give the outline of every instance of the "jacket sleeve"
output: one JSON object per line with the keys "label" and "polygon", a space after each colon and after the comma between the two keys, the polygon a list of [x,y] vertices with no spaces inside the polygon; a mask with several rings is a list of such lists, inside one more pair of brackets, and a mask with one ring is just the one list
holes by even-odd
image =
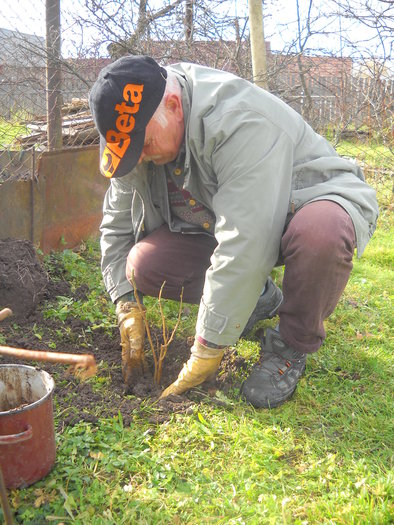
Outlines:
{"label": "jacket sleeve", "polygon": [[132,286],[127,280],[125,271],[127,255],[133,245],[135,240],[132,223],[131,214],[131,207],[133,195],[133,191],[127,177],[120,179],[113,179],[105,196],[103,208],[103,219],[100,227],[101,235],[101,267],[105,286],[113,301],[119,297],[132,290]]}
{"label": "jacket sleeve", "polygon": [[265,282],[278,258],[281,238],[289,206],[294,145],[288,134],[257,112],[234,109],[224,114],[217,120],[207,119],[204,124],[206,141],[204,145],[206,160],[217,179],[218,188],[213,200],[213,207],[216,217],[215,235],[218,245],[211,259],[211,266],[207,271],[197,324],[197,335],[215,344],[228,345],[235,343],[243,329],[255,305]]}

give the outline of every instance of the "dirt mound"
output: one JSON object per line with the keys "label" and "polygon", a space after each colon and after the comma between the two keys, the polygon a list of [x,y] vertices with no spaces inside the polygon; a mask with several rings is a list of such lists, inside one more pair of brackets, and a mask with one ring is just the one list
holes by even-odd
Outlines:
{"label": "dirt mound", "polygon": [[44,299],[48,299],[55,296],[69,293],[70,287],[68,283],[64,281],[55,282],[51,280],[38,258],[36,251],[30,241],[10,238],[4,240],[0,240],[0,309],[7,307],[13,311],[14,315],[14,319],[24,321],[34,314],[37,307]]}
{"label": "dirt mound", "polygon": [[[63,280],[64,271],[55,257],[51,262],[51,276],[56,276],[55,282],[47,274],[37,258],[33,246],[27,241],[6,240],[0,243],[0,308],[9,307],[14,310],[15,315],[0,323],[0,334],[6,341],[6,345],[19,348],[79,354],[93,353],[98,366],[97,377],[84,383],[70,375],[64,365],[44,363],[35,363],[0,357],[0,364],[11,363],[27,364],[44,369],[54,377],[56,385],[55,396],[55,411],[59,429],[83,421],[96,422],[99,417],[109,417],[121,415],[125,425],[130,424],[141,406],[149,407],[149,420],[153,422],[165,422],[173,413],[190,411],[194,401],[208,398],[211,403],[223,403],[216,395],[217,390],[227,393],[232,387],[238,387],[237,378],[241,369],[246,372],[247,364],[236,352],[230,351],[226,353],[215,381],[203,385],[182,396],[174,396],[158,401],[162,390],[175,380],[184,363],[189,357],[191,342],[181,338],[175,338],[168,350],[163,366],[161,386],[154,385],[152,375],[148,374],[140,379],[130,392],[125,391],[121,370],[121,352],[119,331],[114,321],[113,328],[105,330],[90,323],[70,316],[64,321],[43,316],[44,299],[51,299],[60,294],[83,302],[88,287],[82,286],[72,292],[69,284]],[[149,346],[146,342],[147,363],[152,374],[154,369],[153,360]],[[153,338],[160,340],[160,333],[152,326]],[[19,329],[13,326],[16,321],[20,325]]]}
{"label": "dirt mound", "polygon": [[16,316],[29,316],[45,295],[49,280],[38,259],[33,246],[29,241],[13,239],[0,240],[0,308],[8,307],[11,308]]}

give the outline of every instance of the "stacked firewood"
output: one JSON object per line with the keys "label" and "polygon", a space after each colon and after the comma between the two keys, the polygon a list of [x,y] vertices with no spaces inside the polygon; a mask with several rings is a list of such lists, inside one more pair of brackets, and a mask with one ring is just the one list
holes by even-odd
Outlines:
{"label": "stacked firewood", "polygon": [[[62,133],[63,147],[74,147],[92,144],[98,144],[99,140],[99,136],[94,124],[90,110],[86,99],[73,99],[70,103],[64,104],[62,108]],[[45,149],[47,145],[47,116],[40,116],[31,120],[20,122],[27,128],[28,133],[17,137],[15,143],[24,148],[36,147]]]}

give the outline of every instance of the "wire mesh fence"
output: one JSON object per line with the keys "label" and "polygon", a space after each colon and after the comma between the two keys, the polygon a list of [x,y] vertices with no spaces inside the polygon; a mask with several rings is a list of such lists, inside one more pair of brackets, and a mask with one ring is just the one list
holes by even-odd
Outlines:
{"label": "wire mesh fence", "polygon": [[[188,61],[229,71],[251,81],[252,72],[247,13],[235,15],[216,9],[225,6],[224,1],[206,2],[189,1],[157,2],[155,9],[149,7],[149,2],[133,2],[101,0],[60,0],[60,32],[62,43],[61,54],[57,56],[52,46],[48,46],[53,26],[48,25],[48,7],[59,0],[34,0],[24,4],[23,25],[15,7],[20,1],[3,0],[3,13],[0,19],[0,183],[13,177],[34,177],[33,156],[49,148],[48,133],[54,105],[60,112],[61,147],[66,148],[96,144],[98,139],[87,102],[89,91],[102,67],[123,54],[149,54],[164,65],[179,61]],[[392,195],[393,135],[393,99],[394,83],[390,60],[365,60],[362,67],[351,58],[284,51],[272,51],[268,40],[266,44],[268,85],[270,90],[301,113],[312,126],[330,140],[341,154],[356,159],[362,165],[367,176],[378,188],[382,205],[390,206]],[[50,81],[55,73],[61,80],[57,88],[53,89]],[[50,94],[55,103],[48,102]]]}

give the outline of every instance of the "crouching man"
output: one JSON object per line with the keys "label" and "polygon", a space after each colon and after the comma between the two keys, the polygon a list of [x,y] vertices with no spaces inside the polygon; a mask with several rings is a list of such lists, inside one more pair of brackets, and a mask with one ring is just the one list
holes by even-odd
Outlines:
{"label": "crouching man", "polygon": [[[157,296],[165,280],[162,297],[178,300],[182,289],[184,302],[200,304],[194,342],[189,360],[185,363],[176,381],[165,389],[161,396],[180,394],[212,377],[216,372],[226,349],[253,328],[257,321],[279,315],[278,327],[266,330],[262,359],[252,370],[242,387],[242,397],[256,407],[275,407],[287,400],[294,392],[305,367],[307,355],[317,351],[325,339],[323,322],[333,311],[348,281],[355,246],[359,257],[374,231],[378,213],[375,192],[365,182],[361,171],[353,162],[340,158],[328,142],[313,131],[300,115],[276,97],[243,79],[222,71],[185,63],[162,67],[148,56],[125,56],[103,69],[91,91],[90,105],[101,140],[101,172],[111,180],[105,199],[101,229],[102,271],[107,289],[116,306],[121,336],[123,377],[130,387],[144,371],[144,326],[130,279],[132,274],[142,302],[144,295]],[[271,270],[280,263],[285,267],[282,291],[270,279]]]}

